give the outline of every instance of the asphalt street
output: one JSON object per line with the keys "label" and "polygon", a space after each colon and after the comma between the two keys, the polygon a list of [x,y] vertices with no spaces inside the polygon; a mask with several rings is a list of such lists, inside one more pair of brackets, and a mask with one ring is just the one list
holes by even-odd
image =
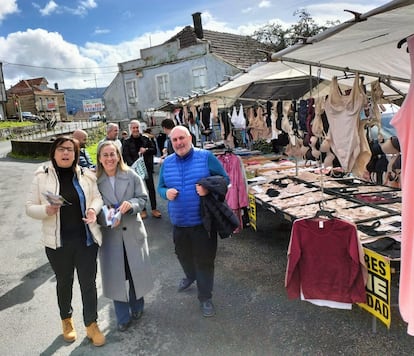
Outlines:
{"label": "asphalt street", "polygon": [[[77,280],[74,289],[74,317],[79,339],[70,345],[62,339],[55,289],[55,280],[40,242],[40,223],[26,216],[24,210],[26,194],[36,168],[41,162],[24,162],[11,160],[3,156],[0,160],[0,188],[1,192],[0,239],[1,246],[0,299],[0,355],[259,355],[413,355],[414,338],[406,334],[406,325],[399,317],[398,307],[393,307],[390,331],[378,322],[376,334],[372,329],[372,316],[355,305],[351,311],[319,307],[297,300],[288,300],[284,286],[284,279],[289,230],[273,213],[258,209],[258,232],[248,228],[228,239],[219,241],[213,302],[217,311],[216,317],[203,318],[200,312],[194,286],[184,293],[177,293],[177,285],[182,273],[173,251],[170,226],[165,203],[159,199],[159,207],[163,214],[161,220],[150,217],[145,221],[148,232],[155,287],[145,300],[144,316],[124,333],[117,331],[112,302],[101,296],[100,274],[98,275],[99,311],[99,324],[107,338],[107,344],[97,349],[86,339],[81,314],[81,304]],[[7,149],[7,143],[0,143],[0,153]]]}

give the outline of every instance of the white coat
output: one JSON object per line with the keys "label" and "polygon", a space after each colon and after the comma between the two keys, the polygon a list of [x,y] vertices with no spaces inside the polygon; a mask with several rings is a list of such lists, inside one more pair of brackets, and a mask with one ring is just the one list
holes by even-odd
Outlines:
{"label": "white coat", "polygon": [[[54,249],[61,247],[60,224],[60,214],[56,214],[51,216],[47,215],[46,208],[49,203],[43,193],[49,191],[55,194],[59,194],[59,181],[55,169],[51,163],[40,167],[36,171],[31,186],[25,206],[27,215],[36,219],[42,220],[42,241],[45,246]],[[93,208],[98,215],[102,207],[103,202],[97,187],[95,174],[87,169],[81,169],[78,165],[76,172],[79,183],[84,193],[86,202],[86,210]],[[102,237],[100,229],[97,223],[89,223],[89,228],[96,244],[101,245]]]}

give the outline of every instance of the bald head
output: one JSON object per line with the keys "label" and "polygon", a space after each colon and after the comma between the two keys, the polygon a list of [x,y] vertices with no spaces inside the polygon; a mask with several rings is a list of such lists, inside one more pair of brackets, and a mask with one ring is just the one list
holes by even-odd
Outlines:
{"label": "bald head", "polygon": [[176,126],[172,129],[170,134],[169,137],[170,137],[173,148],[176,154],[180,156],[184,156],[191,150],[192,146],[192,139],[191,135],[189,131],[186,127],[179,125],[181,126]]}
{"label": "bald head", "polygon": [[83,130],[79,129],[78,129],[74,131],[72,137],[73,135],[73,138],[78,140],[81,148],[84,148],[86,145],[87,140],[88,136],[87,132]]}

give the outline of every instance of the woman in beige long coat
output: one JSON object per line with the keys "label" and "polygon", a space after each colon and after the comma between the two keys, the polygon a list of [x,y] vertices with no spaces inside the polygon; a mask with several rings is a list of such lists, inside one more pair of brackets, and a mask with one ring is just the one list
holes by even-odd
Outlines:
{"label": "woman in beige long coat", "polygon": [[[129,327],[131,320],[140,318],[142,314],[144,305],[144,297],[153,287],[146,230],[139,213],[145,206],[148,197],[144,182],[137,174],[124,163],[119,149],[113,141],[105,141],[99,146],[97,154],[98,162],[97,167],[98,187],[105,205],[98,218],[101,228],[103,237],[100,252],[100,261],[103,291],[104,296],[113,300],[119,331],[124,331]],[[114,212],[115,217],[109,227],[106,222],[105,207]]]}

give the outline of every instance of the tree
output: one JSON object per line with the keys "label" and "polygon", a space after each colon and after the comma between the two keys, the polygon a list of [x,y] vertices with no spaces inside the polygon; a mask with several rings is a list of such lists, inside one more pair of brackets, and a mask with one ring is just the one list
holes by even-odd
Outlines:
{"label": "tree", "polygon": [[330,27],[339,23],[339,21],[329,21],[323,26],[319,26],[305,9],[301,9],[294,12],[294,16],[299,16],[299,21],[285,30],[281,24],[275,23],[266,25],[253,33],[252,37],[256,40],[265,44],[272,51],[276,52],[294,44],[301,40],[314,36]]}
{"label": "tree", "polygon": [[252,37],[258,41],[264,43],[268,48],[270,50],[275,52],[283,49],[288,46],[287,39],[289,32],[280,25],[281,24],[269,24],[264,26],[260,29],[254,32]]}

